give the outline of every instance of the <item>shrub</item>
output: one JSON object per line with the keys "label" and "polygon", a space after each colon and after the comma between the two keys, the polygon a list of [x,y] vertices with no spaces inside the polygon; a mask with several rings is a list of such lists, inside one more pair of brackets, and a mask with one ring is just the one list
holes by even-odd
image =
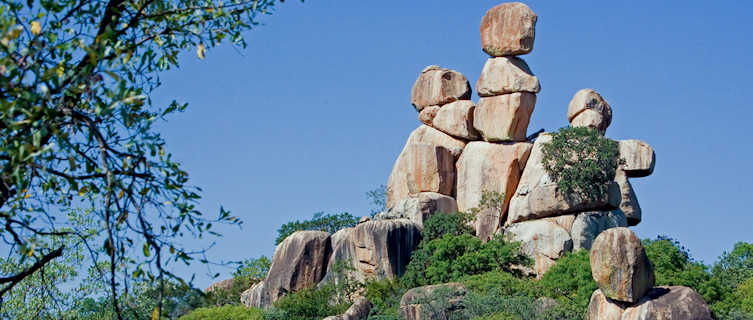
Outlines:
{"label": "shrub", "polygon": [[446,234],[442,238],[434,239],[427,242],[423,240],[413,255],[402,280],[405,287],[414,287],[447,282],[459,279],[464,276],[478,274],[496,270],[511,270],[511,266],[515,265],[530,264],[530,260],[519,252],[519,244],[506,242],[500,235],[487,242],[483,243],[473,235],[467,234],[456,235]]}
{"label": "shrub", "polygon": [[322,231],[333,233],[343,228],[352,227],[358,223],[358,219],[349,213],[331,214],[324,214],[322,211],[314,214],[313,219],[301,221],[297,220],[283,224],[278,230],[278,235],[275,240],[275,244],[278,244],[291,234],[297,231],[307,230]]}
{"label": "shrub", "polygon": [[349,303],[341,303],[333,304],[333,298],[338,295],[337,287],[332,283],[328,283],[317,288],[315,287],[307,288],[297,292],[282,297],[275,305],[277,312],[272,313],[268,318],[279,319],[283,320],[290,319],[321,319],[328,316],[344,313],[350,305]]}
{"label": "shrub", "polygon": [[556,264],[545,273],[540,281],[546,296],[556,299],[565,304],[572,304],[581,310],[586,310],[592,294],[598,287],[592,276],[591,271],[589,253],[587,250],[580,250],[575,252],[571,252],[558,259]]}
{"label": "shrub", "polygon": [[263,320],[263,313],[259,309],[253,308],[247,308],[244,306],[240,306],[224,305],[226,306],[200,308],[196,309],[190,313],[179,318],[179,320]]}
{"label": "shrub", "polygon": [[206,300],[207,304],[216,306],[229,305],[240,305],[240,295],[254,284],[265,278],[271,264],[270,260],[264,255],[256,259],[248,259],[240,263],[233,275],[233,282],[231,288],[228,290],[222,288],[218,288],[211,291],[206,295]]}
{"label": "shrub", "polygon": [[364,285],[364,295],[373,305],[371,313],[372,316],[379,316],[379,319],[398,318],[398,307],[403,294],[405,293],[406,289],[400,286],[400,282],[395,279],[385,279],[376,281],[378,280],[367,281]]}
{"label": "shrub", "polygon": [[753,277],[753,243],[738,242],[734,246],[732,252],[725,252],[714,265],[712,271],[713,277],[719,280],[722,285],[726,287],[734,288],[739,284]]}
{"label": "shrub", "polygon": [[443,237],[445,235],[459,236],[465,234],[474,234],[474,229],[470,227],[470,223],[472,216],[469,214],[457,212],[458,213],[439,214],[435,214],[429,217],[424,223],[424,228],[421,233],[422,237],[422,241],[426,242]]}
{"label": "shrub", "polygon": [[596,199],[601,197],[606,191],[608,185],[614,178],[617,166],[620,162],[618,142],[603,137],[597,130],[583,127],[566,127],[552,134],[552,141],[543,145],[543,157],[542,162],[547,172],[558,185],[558,191],[561,195],[569,197],[575,195],[585,199]]}

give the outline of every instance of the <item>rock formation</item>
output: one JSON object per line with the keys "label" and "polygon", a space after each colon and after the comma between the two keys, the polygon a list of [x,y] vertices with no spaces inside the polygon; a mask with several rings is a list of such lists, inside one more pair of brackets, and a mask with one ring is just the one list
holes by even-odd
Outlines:
{"label": "rock formation", "polygon": [[[605,185],[607,192],[593,197],[563,193],[544,165],[544,146],[553,141],[552,133],[535,134],[527,138],[527,130],[541,85],[527,63],[518,56],[533,51],[537,15],[523,3],[504,3],[489,10],[483,17],[480,28],[482,48],[489,56],[476,83],[478,103],[472,102],[469,80],[458,71],[431,65],[421,71],[412,88],[410,102],[418,113],[419,126],[410,134],[389,175],[386,191],[387,210],[361,222],[353,228],[346,228],[331,235],[315,232],[295,233],[279,245],[268,277],[242,294],[245,305],[267,306],[283,295],[320,282],[339,281],[346,277],[358,280],[389,278],[402,275],[420,239],[420,230],[431,215],[458,211],[475,213],[473,224],[477,236],[485,242],[497,234],[521,243],[522,251],[536,262],[531,271],[540,278],[560,257],[573,250],[591,249],[594,274],[601,289],[595,293],[592,303],[594,317],[621,317],[629,312],[626,305],[647,310],[659,309],[683,312],[666,306],[666,298],[656,297],[641,306],[641,299],[655,296],[659,289],[653,288],[653,274],[638,241],[626,227],[639,224],[643,216],[636,193],[628,179],[649,176],[655,167],[655,153],[651,146],[640,140],[617,141],[620,161],[615,170],[614,180]],[[571,127],[589,127],[604,135],[612,120],[612,106],[594,89],[582,89],[574,94],[564,113]],[[407,293],[401,306],[401,315],[414,320],[417,308]],[[694,306],[696,297],[674,287],[667,289]],[[485,203],[485,194],[497,197],[491,206]]]}
{"label": "rock formation", "polygon": [[708,320],[712,319],[710,310],[700,295],[690,288],[681,286],[661,287],[654,287],[654,277],[652,265],[648,259],[640,242],[633,232],[626,228],[612,228],[600,234],[595,240],[590,254],[592,275],[600,287],[592,294],[587,313],[587,320],[668,320],[675,319]]}
{"label": "rock formation", "polygon": [[[652,173],[655,161],[654,151],[647,143],[637,140],[618,141],[621,164],[616,168],[614,181],[607,186],[607,192],[597,197],[586,197],[575,194],[563,194],[545,169],[543,162],[543,146],[552,140],[551,134],[543,133],[532,141],[526,139],[527,130],[541,86],[538,79],[524,60],[517,56],[531,52],[535,36],[536,14],[523,3],[503,3],[489,10],[483,17],[480,30],[483,50],[490,55],[476,84],[478,103],[471,101],[467,78],[457,71],[432,65],[422,69],[411,92],[411,102],[419,113],[419,119],[423,124],[413,131],[396,161],[387,184],[387,212],[377,215],[375,219],[408,218],[420,226],[432,212],[454,209],[449,198],[456,199],[457,209],[463,212],[475,212],[474,228],[478,237],[487,242],[494,234],[502,233],[523,242],[523,246],[536,263],[534,269],[540,277],[563,254],[573,250],[588,249],[598,234],[610,228],[638,225],[642,218],[642,213],[629,178],[644,177]],[[575,93],[567,107],[566,118],[572,127],[588,127],[597,130],[603,135],[612,121],[612,106],[594,89],[582,89]],[[501,195],[501,206],[485,208],[481,201],[484,192]],[[431,194],[433,199],[442,199],[443,205],[434,200],[428,200],[424,194]],[[539,221],[532,224],[523,224],[530,221]]]}

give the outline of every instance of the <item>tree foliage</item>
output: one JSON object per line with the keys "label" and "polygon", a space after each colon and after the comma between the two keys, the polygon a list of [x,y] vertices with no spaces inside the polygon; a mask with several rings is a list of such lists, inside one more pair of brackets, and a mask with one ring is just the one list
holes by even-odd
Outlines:
{"label": "tree foliage", "polygon": [[[196,209],[200,189],[189,185],[187,173],[169,152],[155,124],[171,114],[185,110],[187,105],[176,101],[164,106],[153,105],[149,95],[160,85],[160,72],[178,67],[178,54],[185,50],[195,51],[199,59],[203,59],[209,49],[227,40],[237,46],[246,46],[241,33],[257,25],[259,15],[269,13],[275,0],[184,0],[95,1],[83,0],[45,0],[41,1],[3,1],[0,5],[0,181],[0,234],[11,257],[24,269],[4,270],[0,278],[0,299],[25,279],[60,257],[72,246],[84,246],[89,262],[109,288],[114,312],[121,318],[121,304],[117,297],[128,291],[128,281],[154,280],[163,289],[167,278],[183,281],[168,271],[167,265],[177,262],[207,261],[202,250],[184,246],[186,238],[210,236],[216,223],[239,223],[225,209],[215,218],[208,217]],[[82,208],[97,218],[94,226],[83,227],[68,218],[68,211]],[[53,240],[74,235],[76,241],[72,243]],[[157,298],[157,310],[162,306],[160,293]]]}
{"label": "tree foliage", "polygon": [[592,294],[598,287],[592,276],[588,250],[580,250],[575,252],[571,252],[558,259],[556,264],[547,271],[543,276],[541,280],[541,285],[543,288],[546,296],[558,299],[563,303],[571,303],[579,309],[584,310],[588,305]]}
{"label": "tree foliage", "polygon": [[386,189],[386,185],[380,185],[380,186],[372,190],[366,192],[366,196],[369,201],[371,206],[370,213],[372,217],[377,214],[386,210],[387,208],[386,195],[387,197]]}
{"label": "tree foliage", "polygon": [[546,171],[558,185],[558,191],[565,196],[578,196],[585,199],[596,199],[605,194],[609,183],[614,180],[616,166],[621,162],[619,158],[619,150],[617,142],[606,138],[594,129],[583,127],[566,127],[552,134],[552,141],[543,145],[543,156],[542,163]]}
{"label": "tree foliage", "polygon": [[278,230],[278,235],[275,240],[275,244],[278,244],[291,234],[297,231],[307,230],[322,231],[333,233],[343,228],[352,227],[358,223],[358,218],[346,212],[338,214],[325,214],[322,212],[318,212],[313,215],[312,219],[300,221],[300,220],[293,221],[283,224]]}
{"label": "tree foliage", "polygon": [[432,215],[425,223],[421,241],[412,255],[406,271],[401,280],[404,286],[408,288],[457,280],[464,276],[477,274],[497,270],[511,271],[513,265],[525,265],[530,263],[529,259],[520,253],[518,243],[508,243],[499,235],[484,243],[470,232],[471,230],[467,225],[468,215],[461,213],[441,214]]}
{"label": "tree foliage", "polygon": [[254,259],[248,259],[241,262],[232,276],[232,283],[229,289],[221,288],[216,288],[206,294],[206,301],[208,305],[220,306],[227,305],[240,305],[240,298],[242,293],[258,282],[263,280],[268,272],[272,262],[265,256],[262,256]]}

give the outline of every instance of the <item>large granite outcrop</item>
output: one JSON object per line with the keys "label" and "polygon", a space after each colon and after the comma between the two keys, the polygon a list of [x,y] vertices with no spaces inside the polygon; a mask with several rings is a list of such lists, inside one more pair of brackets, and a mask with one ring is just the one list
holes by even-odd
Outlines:
{"label": "large granite outcrop", "polygon": [[329,258],[332,252],[330,235],[326,232],[320,231],[297,231],[283,240],[277,247],[268,273],[263,283],[261,291],[259,299],[249,297],[249,301],[256,302],[258,299],[258,305],[251,305],[265,307],[271,305],[285,295],[317,284],[324,277]]}

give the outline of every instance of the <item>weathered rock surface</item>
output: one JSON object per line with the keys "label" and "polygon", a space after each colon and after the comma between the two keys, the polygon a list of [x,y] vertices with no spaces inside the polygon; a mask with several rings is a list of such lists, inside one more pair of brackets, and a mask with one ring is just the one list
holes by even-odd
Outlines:
{"label": "weathered rock surface", "polygon": [[678,286],[658,287],[654,288],[635,304],[628,304],[610,300],[600,290],[596,290],[591,297],[586,318],[590,320],[672,320],[676,319],[699,320],[708,320],[713,319],[709,308],[700,295],[690,288]]}
{"label": "weathered rock surface", "polygon": [[660,287],[654,288],[634,306],[628,308],[623,312],[622,320],[671,320],[675,319],[694,320],[712,320],[711,313],[706,303],[700,295],[690,288],[681,286],[673,286],[669,287]]}
{"label": "weathered rock surface", "polygon": [[564,196],[559,192],[558,186],[554,184],[541,185],[532,189],[529,196],[529,206],[531,211],[532,217],[537,218],[558,215],[565,213],[585,211],[586,210],[610,210],[618,207],[621,199],[620,189],[617,183],[612,182],[609,185],[606,193],[596,199],[592,199],[573,194],[574,195]]}
{"label": "weathered rock surface", "polygon": [[541,276],[553,266],[556,260],[566,253],[572,251],[573,243],[569,234],[566,230],[551,222],[543,220],[536,220],[512,224],[502,229],[506,239],[521,242],[521,252],[535,261],[534,270],[537,275]]}
{"label": "weathered rock surface", "polygon": [[536,99],[534,94],[526,92],[518,92],[509,94],[494,96],[480,98],[479,102],[474,111],[473,124],[474,128],[479,132],[485,141],[495,142],[500,141],[524,141],[531,115],[534,110]]}
{"label": "weathered rock surface", "polygon": [[637,197],[631,184],[624,171],[618,168],[615,175],[615,182],[620,186],[621,200],[619,209],[623,212],[627,219],[628,226],[634,226],[640,223],[642,216],[642,212]]}
{"label": "weathered rock surface", "polygon": [[387,185],[388,205],[392,205],[395,194],[398,199],[403,199],[412,194],[423,192],[435,192],[452,196],[455,182],[455,159],[451,152],[443,146],[425,143],[409,143],[403,150],[396,163]]}
{"label": "weathered rock surface", "polygon": [[621,167],[628,177],[644,177],[649,175],[653,172],[655,164],[655,154],[653,148],[645,142],[638,140],[621,140],[619,143],[619,153],[620,157],[626,161]]}
{"label": "weathered rock surface", "polygon": [[232,287],[234,283],[234,279],[232,277],[231,279],[227,279],[212,283],[210,286],[205,289],[205,293],[208,293],[214,290],[220,289],[225,290],[230,290]]}
{"label": "weathered rock surface", "polygon": [[622,304],[616,303],[610,300],[598,289],[593,292],[590,300],[586,316],[587,320],[621,320],[624,312],[624,308]]}
{"label": "weathered rock surface", "polygon": [[562,215],[558,216],[542,218],[541,220],[548,221],[553,223],[559,226],[567,231],[571,230],[576,218],[577,214],[565,214],[567,215]]}
{"label": "weathered rock surface", "polygon": [[434,118],[435,118],[440,108],[439,106],[429,106],[421,110],[419,114],[419,120],[423,123],[429,126],[432,126]]}
{"label": "weathered rock surface", "polygon": [[471,92],[470,84],[464,75],[454,70],[446,69],[433,65],[427,67],[423,70],[413,86],[411,93],[411,102],[417,111],[421,111],[426,107],[435,105],[440,106],[458,100],[470,100]]}
{"label": "weathered rock surface", "polygon": [[333,250],[339,246],[344,241],[348,238],[354,229],[354,227],[350,227],[348,228],[344,228],[340,230],[331,235],[330,240],[331,238],[331,247],[332,245]]}
{"label": "weathered rock surface", "polygon": [[392,207],[386,211],[376,215],[375,220],[407,218],[414,222],[419,228],[423,228],[423,222],[435,213],[454,213],[458,211],[457,201],[452,197],[432,192],[423,192],[411,196],[405,199],[399,201]]}
{"label": "weathered rock surface", "polygon": [[[450,152],[456,160],[461,154],[466,143],[463,141],[452,137],[438,130],[426,125],[422,125],[411,133],[402,152],[396,161],[388,181],[387,188],[387,207],[391,207],[399,200],[407,198],[411,193],[409,175],[412,166],[410,153],[409,146],[416,144],[428,144],[436,146],[440,146],[450,151]],[[418,164],[419,167],[424,165]],[[412,193],[417,193],[417,190]]]}
{"label": "weathered rock surface", "polygon": [[297,231],[289,236],[278,245],[266,278],[264,282],[261,299],[261,306],[267,306],[275,302],[284,295],[291,292],[295,292],[318,283],[324,276],[332,248],[329,233],[320,231]]}
{"label": "weathered rock surface", "polygon": [[437,129],[445,133],[457,138],[469,140],[473,140],[478,139],[479,135],[473,127],[473,118],[475,106],[473,102],[469,100],[460,100],[442,106],[438,111],[435,118],[433,120],[432,126]]}
{"label": "weathered rock surface", "polygon": [[262,297],[264,286],[264,280],[256,283],[242,293],[240,298],[242,304],[248,307],[262,307]]}
{"label": "weathered rock surface", "polygon": [[482,19],[480,28],[482,48],[488,54],[495,57],[502,56],[508,56],[526,54],[532,51],[535,37],[535,25],[537,20],[537,16],[529,7],[522,3],[515,2],[501,4],[487,11],[485,15]]}
{"label": "weathered rock surface", "polygon": [[495,233],[497,229],[504,221],[509,201],[517,186],[522,170],[525,166],[533,144],[527,142],[509,143],[491,143],[478,141],[469,143],[457,163],[457,199],[458,209],[462,212],[468,212],[473,208],[479,207],[483,192],[496,192],[505,196],[502,208],[483,208],[478,214],[475,223],[477,234],[482,240],[487,240]]}
{"label": "weathered rock surface", "polygon": [[448,283],[444,284],[434,285],[414,288],[407,291],[403,296],[400,302],[399,313],[404,320],[422,320],[445,319],[450,319],[454,313],[461,312],[465,307],[463,302],[467,291],[466,287],[460,283]]}
{"label": "weathered rock surface", "polygon": [[619,210],[613,210],[611,211],[601,211],[585,212],[578,214],[572,225],[570,232],[573,242],[573,250],[582,250],[580,249],[590,250],[593,242],[600,233],[608,229],[618,227],[627,227],[627,220],[624,214]]}
{"label": "weathered rock surface", "polygon": [[367,320],[371,309],[373,305],[370,301],[364,297],[359,297],[355,299],[352,305],[348,308],[344,314],[336,316],[330,316],[325,318],[324,320]]}
{"label": "weathered rock surface", "polygon": [[593,277],[599,286],[602,293],[611,299],[629,303],[635,303],[653,287],[655,281],[653,268],[648,259],[638,237],[629,229],[622,227],[607,229],[597,236],[592,245],[590,256],[590,263]]}
{"label": "weathered rock surface", "polygon": [[[350,233],[334,250],[327,269],[327,273],[323,281],[332,281],[336,283],[347,277],[360,281],[375,279],[393,278],[404,273],[412,253],[420,241],[420,229],[417,224],[407,219],[393,219],[389,220],[373,220],[357,225]],[[344,265],[350,266],[353,270],[337,270]]]}
{"label": "weathered rock surface", "polygon": [[596,129],[602,132],[606,131],[611,122],[612,116],[612,110],[609,104],[593,89],[582,89],[577,92],[569,103],[568,112],[568,119],[572,127],[587,127]]}
{"label": "weathered rock surface", "polygon": [[363,273],[366,278],[375,277],[376,279],[393,278],[404,273],[413,251],[420,241],[420,230],[416,224],[406,219],[396,219],[390,220],[372,221],[356,226],[351,236],[354,243],[357,262],[356,269]]}
{"label": "weathered rock surface", "polygon": [[499,95],[520,92],[538,93],[540,90],[540,86],[538,78],[534,76],[525,61],[516,57],[497,57],[488,59],[476,84],[476,91],[480,97]]}

